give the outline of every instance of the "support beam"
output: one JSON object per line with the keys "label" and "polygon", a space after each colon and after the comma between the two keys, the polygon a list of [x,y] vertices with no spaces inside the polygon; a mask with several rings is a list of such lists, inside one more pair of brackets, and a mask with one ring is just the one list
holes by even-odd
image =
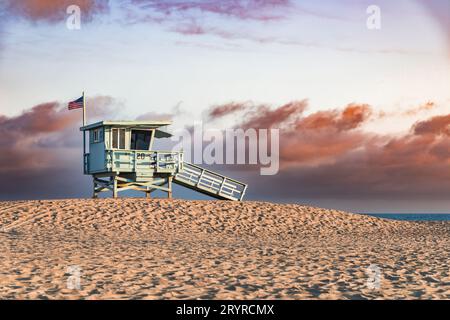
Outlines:
{"label": "support beam", "polygon": [[171,175],[168,179],[168,199],[172,199],[172,179],[173,179]]}
{"label": "support beam", "polygon": [[94,183],[97,185],[103,187],[101,188],[110,189],[108,190],[113,191],[113,187],[111,181],[106,181],[98,179],[94,179]]}
{"label": "support beam", "polygon": [[[168,176],[160,176],[149,181],[140,181],[138,182],[119,175],[117,173],[107,176],[103,173],[100,175],[93,175],[93,198],[98,198],[98,193],[111,190],[113,198],[118,198],[119,192],[129,190],[135,190],[144,193],[146,198],[151,198],[151,193],[157,190],[160,190],[168,194],[168,198],[172,198],[172,177]],[[107,180],[104,178],[110,178]]]}
{"label": "support beam", "polygon": [[113,184],[113,198],[117,198],[117,180],[116,176],[113,176],[112,178],[113,182],[112,180]]}
{"label": "support beam", "polygon": [[94,176],[93,181],[93,194],[92,198],[94,199],[98,198],[97,192],[96,190],[97,188],[96,179]]}

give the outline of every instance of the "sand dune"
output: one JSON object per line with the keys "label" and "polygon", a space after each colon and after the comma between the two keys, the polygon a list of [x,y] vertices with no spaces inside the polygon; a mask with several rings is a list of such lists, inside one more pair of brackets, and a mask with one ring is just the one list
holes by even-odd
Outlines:
{"label": "sand dune", "polygon": [[[394,221],[336,211],[296,205],[283,205],[259,202],[191,201],[180,200],[110,199],[86,200],[72,200],[0,202],[0,298],[7,299],[253,299],[384,299],[388,298],[407,299],[450,298],[450,274],[448,265],[450,253],[450,222],[424,223]],[[379,288],[370,288],[370,264],[380,269]],[[69,285],[74,278],[74,270],[80,270],[80,288],[74,288]]]}

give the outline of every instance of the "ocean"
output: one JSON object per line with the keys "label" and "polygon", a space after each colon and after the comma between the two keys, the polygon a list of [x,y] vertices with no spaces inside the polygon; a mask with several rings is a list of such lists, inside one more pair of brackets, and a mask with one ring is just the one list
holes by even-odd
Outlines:
{"label": "ocean", "polygon": [[412,214],[406,213],[399,214],[381,213],[374,214],[364,213],[365,215],[396,220],[419,221],[450,221],[450,214],[436,214],[416,213]]}

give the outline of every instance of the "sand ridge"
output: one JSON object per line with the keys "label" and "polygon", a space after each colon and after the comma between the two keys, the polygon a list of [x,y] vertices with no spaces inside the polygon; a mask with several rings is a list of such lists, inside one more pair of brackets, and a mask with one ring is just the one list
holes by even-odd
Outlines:
{"label": "sand ridge", "polygon": [[[82,199],[0,202],[0,246],[3,257],[0,261],[0,298],[14,299],[228,299],[305,299],[450,298],[449,250],[450,246],[450,222],[423,223],[388,220],[337,211],[290,204],[286,205],[261,202],[195,201],[179,200],[122,198],[118,199]],[[381,269],[380,288],[370,289],[368,283],[370,265],[375,265]],[[80,289],[70,289],[67,285],[73,265],[80,269]]]}

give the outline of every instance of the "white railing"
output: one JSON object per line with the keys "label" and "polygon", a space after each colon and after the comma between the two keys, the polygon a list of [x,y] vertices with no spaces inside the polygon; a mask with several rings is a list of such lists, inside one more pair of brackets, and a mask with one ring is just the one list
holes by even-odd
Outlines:
{"label": "white railing", "polygon": [[232,200],[242,200],[248,185],[243,183],[206,169],[184,161],[184,169],[175,175],[174,181],[178,182],[195,190],[202,192],[221,198]]}
{"label": "white railing", "polygon": [[175,174],[183,168],[183,152],[159,151],[122,150],[106,150],[106,166],[109,171],[136,172],[140,171],[144,172],[149,171],[147,172],[166,173]]}
{"label": "white railing", "polygon": [[[173,176],[174,182],[199,192],[221,199],[235,200],[242,201],[248,185],[215,172],[208,170],[196,165],[183,161],[183,152],[159,151],[117,150],[105,150],[105,168],[95,172],[134,172],[142,174],[144,176],[151,176],[155,174],[167,174]],[[90,170],[90,154],[84,154],[84,167],[85,173],[93,174]]]}

